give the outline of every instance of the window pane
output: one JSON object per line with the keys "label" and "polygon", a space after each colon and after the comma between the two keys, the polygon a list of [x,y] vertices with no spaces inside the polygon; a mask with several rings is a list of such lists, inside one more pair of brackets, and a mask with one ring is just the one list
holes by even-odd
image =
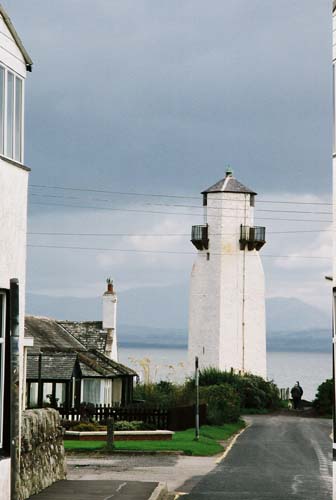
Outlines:
{"label": "window pane", "polygon": [[56,389],[55,393],[56,401],[58,406],[63,405],[65,405],[66,401],[66,384],[64,383],[56,383]]}
{"label": "window pane", "polygon": [[38,405],[38,382],[33,382],[31,383],[30,384],[30,396],[28,404],[29,409],[30,408],[36,408]]}
{"label": "window pane", "polygon": [[22,161],[22,80],[16,77],[15,92],[15,154],[14,158],[18,161]]}
{"label": "window pane", "polygon": [[52,383],[43,383],[43,403],[51,404],[50,403],[51,401],[49,396],[53,395],[52,394]]}
{"label": "window pane", "polygon": [[101,403],[100,398],[100,380],[89,379],[85,379],[81,382],[84,384],[83,387],[83,402],[96,404],[100,404]]}
{"label": "window pane", "polygon": [[4,85],[5,73],[4,68],[0,67],[0,154],[4,154],[4,115],[5,111],[4,106]]}
{"label": "window pane", "polygon": [[104,392],[104,400],[101,402],[104,404],[112,404],[112,380],[108,379],[102,381]]}
{"label": "window pane", "polygon": [[8,71],[7,80],[7,141],[6,156],[13,158],[13,141],[14,133],[13,135],[14,117],[14,75]]}

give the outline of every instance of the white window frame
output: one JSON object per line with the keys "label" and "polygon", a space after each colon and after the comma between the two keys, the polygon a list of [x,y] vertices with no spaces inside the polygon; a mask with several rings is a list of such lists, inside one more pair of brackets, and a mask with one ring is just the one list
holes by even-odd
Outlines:
{"label": "white window frame", "polygon": [[0,325],[0,349],[1,353],[0,376],[0,449],[3,448],[4,418],[4,409],[5,387],[5,375],[6,353],[6,300],[7,298],[4,292],[0,291],[1,302],[0,307],[2,307],[2,322]]}
{"label": "white window frame", "polygon": [[[0,64],[1,67],[4,71],[4,118],[3,116],[4,135],[3,139],[4,143],[4,151],[0,153],[0,155],[23,165],[24,159],[24,106],[25,84],[25,80],[17,73],[10,68],[4,65],[5,64]],[[7,154],[7,120],[8,98],[8,94],[7,90],[8,84],[8,72],[14,75],[13,102],[13,153],[12,157]],[[15,135],[16,127],[15,121],[16,119],[16,81],[17,77],[21,82],[22,87],[21,104],[21,155],[19,159],[15,159],[16,142],[15,144],[16,139]]]}

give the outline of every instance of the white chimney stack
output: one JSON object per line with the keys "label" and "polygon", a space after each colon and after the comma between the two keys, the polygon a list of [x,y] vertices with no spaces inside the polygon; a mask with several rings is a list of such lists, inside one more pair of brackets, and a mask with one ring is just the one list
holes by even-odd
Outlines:
{"label": "white chimney stack", "polygon": [[116,324],[117,302],[117,296],[114,290],[113,282],[109,277],[107,280],[107,289],[103,296],[103,319],[102,323],[103,329],[107,331],[106,340],[105,351],[105,355],[114,361],[118,361],[117,339],[116,332]]}

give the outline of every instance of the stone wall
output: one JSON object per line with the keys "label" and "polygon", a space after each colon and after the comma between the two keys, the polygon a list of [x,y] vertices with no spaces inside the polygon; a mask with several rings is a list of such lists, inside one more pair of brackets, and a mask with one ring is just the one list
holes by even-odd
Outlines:
{"label": "stone wall", "polygon": [[28,410],[22,413],[20,472],[19,487],[19,495],[18,500],[23,500],[34,494],[36,494],[53,483],[66,477],[65,456],[63,442],[63,431],[60,420],[60,415],[55,409],[44,409]]}

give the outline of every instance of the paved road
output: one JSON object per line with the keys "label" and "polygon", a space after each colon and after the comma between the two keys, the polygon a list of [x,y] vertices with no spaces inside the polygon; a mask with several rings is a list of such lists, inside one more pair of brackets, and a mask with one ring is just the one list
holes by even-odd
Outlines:
{"label": "paved road", "polygon": [[211,471],[216,465],[217,457],[201,457],[183,456],[175,454],[145,455],[129,455],[115,454],[112,456],[98,457],[85,457],[81,454],[76,456],[72,455],[67,457],[68,480],[109,480],[161,482],[165,483],[170,491],[180,491],[183,484],[183,492],[190,492],[195,485],[203,476]]}
{"label": "paved road", "polygon": [[110,500],[148,500],[159,483],[140,482],[112,481],[103,481],[60,481],[54,484],[36,496],[32,496],[29,500]]}
{"label": "paved road", "polygon": [[238,439],[234,446],[225,458],[192,489],[189,495],[182,497],[191,500],[217,499],[230,500],[332,500],[332,459],[331,455],[332,443],[329,436],[331,432],[331,420],[281,416],[258,416],[249,418],[251,425]]}

